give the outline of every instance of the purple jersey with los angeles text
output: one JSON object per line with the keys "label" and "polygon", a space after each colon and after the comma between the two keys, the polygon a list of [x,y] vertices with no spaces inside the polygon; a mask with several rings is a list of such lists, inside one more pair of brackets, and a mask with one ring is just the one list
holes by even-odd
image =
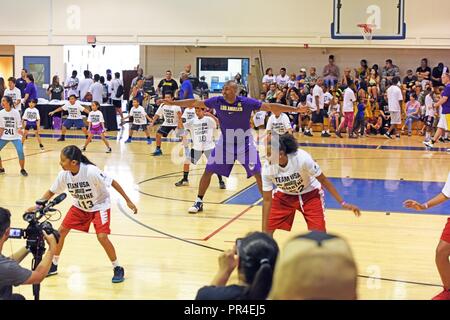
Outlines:
{"label": "purple jersey with los angeles text", "polygon": [[[225,144],[230,145],[235,145],[236,139],[227,139],[227,135],[229,138],[233,129],[238,136],[240,132],[248,134],[250,131],[250,121],[252,112],[261,108],[262,104],[260,101],[250,98],[238,96],[233,104],[230,104],[221,96],[208,99],[204,102],[207,107],[216,110],[216,116],[219,120],[222,134],[220,140],[224,140]],[[249,144],[251,139],[245,138],[245,144]]]}

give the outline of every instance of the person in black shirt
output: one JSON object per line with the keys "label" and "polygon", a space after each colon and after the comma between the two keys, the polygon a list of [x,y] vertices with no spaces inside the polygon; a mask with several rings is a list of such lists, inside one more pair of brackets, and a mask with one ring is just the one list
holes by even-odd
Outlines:
{"label": "person in black shirt", "polygon": [[[206,286],[200,289],[197,294],[196,300],[265,300],[271,289],[273,272],[279,251],[278,245],[272,237],[265,233],[259,232],[254,232],[241,239],[236,240],[235,249],[224,252],[219,258],[219,270],[212,282],[212,286]],[[239,285],[226,285],[232,273],[237,267],[240,283]]]}
{"label": "person in black shirt", "polygon": [[26,69],[22,69],[21,74],[21,78],[18,78],[16,81],[16,86],[21,92],[22,98],[24,98],[25,94],[25,89],[27,85],[26,78],[27,74],[27,70]]}
{"label": "person in black shirt", "polygon": [[431,77],[432,84],[434,88],[443,86],[442,80],[441,78],[444,71],[444,65],[441,61],[437,66],[433,68]]}
{"label": "person in black shirt", "polygon": [[64,87],[60,84],[59,79],[59,77],[55,75],[52,80],[52,84],[49,87],[47,91],[47,93],[50,97],[51,100],[64,100],[62,99],[64,91]]}
{"label": "person in black shirt", "polygon": [[421,66],[417,68],[416,73],[417,77],[419,81],[428,80],[430,80],[431,74],[431,69],[432,68],[428,67],[428,60],[425,58],[421,60]]}
{"label": "person in black shirt", "polygon": [[173,79],[172,78],[172,73],[169,69],[168,71],[167,69],[165,79],[161,80],[158,85],[158,93],[160,96],[164,96],[166,94],[170,93],[170,92],[175,94],[176,90],[178,90],[178,86],[177,82]]}
{"label": "person in black shirt", "polygon": [[415,87],[416,83],[418,80],[417,76],[414,75],[412,70],[407,70],[407,75],[403,80],[403,92],[405,95],[406,100],[404,101],[408,102],[409,100],[410,95]]}

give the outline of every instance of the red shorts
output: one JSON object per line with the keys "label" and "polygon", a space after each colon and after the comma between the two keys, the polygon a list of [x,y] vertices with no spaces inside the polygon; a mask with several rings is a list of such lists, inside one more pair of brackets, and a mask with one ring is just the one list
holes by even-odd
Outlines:
{"label": "red shorts", "polygon": [[300,195],[289,195],[281,192],[277,192],[273,195],[268,225],[268,230],[271,231],[278,229],[289,231],[291,230],[294,220],[295,214],[297,210],[302,212],[307,224],[308,230],[313,231],[326,231],[324,212],[324,194],[322,190],[317,189],[302,195],[301,195],[303,204],[301,205],[299,199]]}
{"label": "red shorts", "polygon": [[450,243],[450,219],[449,217],[446,225],[443,231],[441,238],[441,240],[446,241],[444,242]]}
{"label": "red shorts", "polygon": [[80,209],[74,206],[72,206],[67,213],[63,221],[62,226],[68,229],[73,229],[84,232],[89,232],[90,226],[93,222],[95,230],[97,234],[103,233],[106,234],[110,234],[110,208],[106,211],[87,212]]}

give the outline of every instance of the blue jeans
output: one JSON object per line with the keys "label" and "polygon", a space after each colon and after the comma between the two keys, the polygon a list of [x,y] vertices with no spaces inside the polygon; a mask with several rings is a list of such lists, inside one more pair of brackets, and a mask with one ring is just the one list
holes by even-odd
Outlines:
{"label": "blue jeans", "polygon": [[412,131],[412,126],[413,122],[419,120],[419,116],[415,115],[409,115],[406,117],[405,124],[408,128],[408,133],[410,134]]}
{"label": "blue jeans", "polygon": [[19,158],[19,160],[24,160],[25,158],[24,154],[23,149],[22,141],[20,139],[14,140],[6,140],[0,139],[0,151],[10,142],[13,144],[15,148]]}

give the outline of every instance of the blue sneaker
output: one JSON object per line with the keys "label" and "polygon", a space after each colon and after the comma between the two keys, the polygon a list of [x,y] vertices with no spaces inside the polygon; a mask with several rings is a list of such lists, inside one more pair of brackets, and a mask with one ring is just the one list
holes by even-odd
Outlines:
{"label": "blue sneaker", "polygon": [[112,279],[112,283],[120,283],[124,281],[124,268],[118,266],[114,268],[114,275]]}
{"label": "blue sneaker", "polygon": [[52,263],[51,268],[50,268],[48,273],[47,276],[47,277],[52,276],[57,274],[58,272],[57,270],[58,266]]}
{"label": "blue sneaker", "polygon": [[162,156],[163,154],[161,150],[162,149],[156,149],[155,152],[152,153],[153,156]]}
{"label": "blue sneaker", "polygon": [[148,145],[152,144],[152,142],[151,138],[147,138],[147,143]]}
{"label": "blue sneaker", "polygon": [[124,142],[126,143],[130,143],[133,141],[131,140],[133,139],[129,138]]}

